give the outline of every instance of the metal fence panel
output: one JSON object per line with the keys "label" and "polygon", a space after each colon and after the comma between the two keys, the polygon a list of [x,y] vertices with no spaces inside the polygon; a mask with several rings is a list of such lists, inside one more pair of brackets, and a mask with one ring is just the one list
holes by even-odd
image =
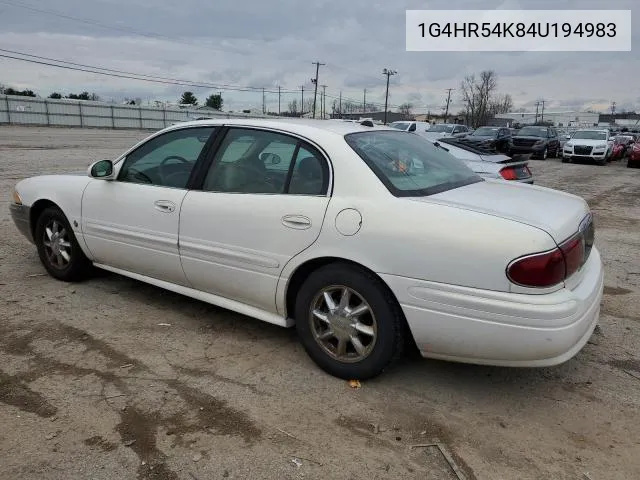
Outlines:
{"label": "metal fence panel", "polygon": [[162,108],[157,107],[111,104],[100,102],[72,100],[66,99],[46,99],[30,97],[0,95],[0,124],[43,125],[77,127],[138,129],[148,129],[157,130],[178,122],[188,121],[199,117],[222,118],[264,118],[264,115],[239,114],[233,114],[208,110],[184,109],[176,107]]}

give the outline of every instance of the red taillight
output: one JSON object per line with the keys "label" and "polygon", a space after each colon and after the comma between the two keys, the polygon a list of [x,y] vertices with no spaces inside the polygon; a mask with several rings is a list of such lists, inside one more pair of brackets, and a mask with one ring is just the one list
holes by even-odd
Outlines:
{"label": "red taillight", "polygon": [[578,270],[579,270],[584,261],[585,251],[583,239],[583,235],[578,235],[563,243],[560,247],[565,259],[566,267],[566,271],[565,278],[569,277]]}
{"label": "red taillight", "polygon": [[527,256],[516,260],[510,264],[507,270],[507,275],[512,282],[523,286],[534,287],[548,287],[559,283],[564,280],[566,271],[564,255],[560,249],[557,248],[551,251]]}
{"label": "red taillight", "polygon": [[511,167],[507,167],[500,170],[500,175],[506,180],[515,180],[517,179],[517,175],[515,169]]}
{"label": "red taillight", "polygon": [[580,269],[585,259],[585,248],[584,237],[581,233],[562,243],[559,248],[547,252],[525,256],[513,261],[507,268],[507,276],[513,282],[520,285],[530,287],[549,287],[560,283]]}

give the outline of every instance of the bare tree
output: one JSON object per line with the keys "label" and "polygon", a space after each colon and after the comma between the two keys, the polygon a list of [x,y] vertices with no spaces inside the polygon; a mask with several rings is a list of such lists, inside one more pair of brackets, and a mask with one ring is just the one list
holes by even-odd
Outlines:
{"label": "bare tree", "polygon": [[[494,98],[495,91],[497,87],[497,76],[494,70],[486,70],[481,72],[478,78],[473,74],[466,76],[462,82],[460,87],[462,100],[464,107],[464,112],[467,123],[475,127],[485,124],[491,115],[497,113],[493,110],[496,105]],[[503,109],[506,105],[510,109],[512,105],[511,97],[506,95],[499,103]]]}
{"label": "bare tree", "polygon": [[298,104],[297,99],[293,99],[292,101],[288,103],[288,111],[292,114],[297,114]]}
{"label": "bare tree", "polygon": [[407,102],[400,105],[399,108],[400,113],[407,116],[411,114],[411,111],[413,107],[413,104]]}
{"label": "bare tree", "polygon": [[513,108],[513,102],[511,97],[509,94],[505,94],[495,98],[495,99],[491,101],[489,110],[491,114],[495,115],[498,114],[502,114],[510,112]]}
{"label": "bare tree", "polygon": [[[313,98],[306,98],[302,110],[303,113],[312,113],[313,109],[313,105],[314,103]],[[318,103],[317,108],[319,108],[319,102],[316,103]]]}

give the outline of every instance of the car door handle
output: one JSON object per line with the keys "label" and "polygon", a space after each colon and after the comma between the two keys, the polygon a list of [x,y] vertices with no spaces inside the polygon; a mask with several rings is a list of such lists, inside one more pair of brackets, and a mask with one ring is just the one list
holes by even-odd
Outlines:
{"label": "car door handle", "polygon": [[282,219],[282,224],[287,227],[290,228],[302,230],[307,229],[311,227],[311,221],[308,217],[300,215],[285,215]]}
{"label": "car door handle", "polygon": [[172,202],[167,200],[158,200],[154,202],[154,208],[159,211],[166,213],[170,213],[174,211],[176,207],[175,203]]}

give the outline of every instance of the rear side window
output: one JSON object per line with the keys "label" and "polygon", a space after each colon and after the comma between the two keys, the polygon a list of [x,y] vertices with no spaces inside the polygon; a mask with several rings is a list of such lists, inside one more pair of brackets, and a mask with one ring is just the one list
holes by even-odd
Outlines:
{"label": "rear side window", "polygon": [[361,157],[394,196],[426,196],[478,182],[484,181],[460,160],[422,137],[417,135],[386,130],[382,131],[360,132],[346,135],[345,139],[349,146]]}

